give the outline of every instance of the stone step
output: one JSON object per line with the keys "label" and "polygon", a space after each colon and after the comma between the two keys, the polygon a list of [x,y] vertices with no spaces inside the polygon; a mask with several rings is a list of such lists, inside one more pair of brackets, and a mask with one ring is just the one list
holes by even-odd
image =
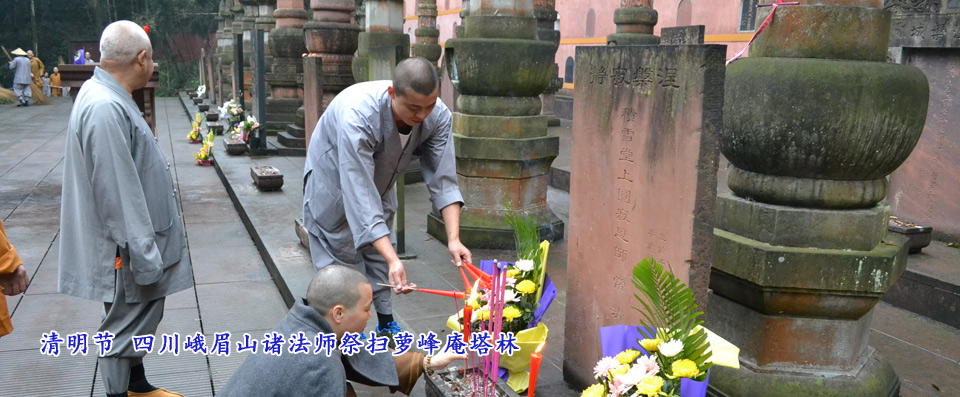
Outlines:
{"label": "stone step", "polygon": [[960,261],[960,250],[938,241],[934,241],[918,253],[907,256],[907,267],[899,278],[882,300],[893,305],[955,328],[960,328],[960,269],[957,265]]}
{"label": "stone step", "polygon": [[301,138],[305,138],[305,128],[298,126],[294,124],[287,124],[286,129],[287,134],[294,137]]}
{"label": "stone step", "polygon": [[304,138],[300,138],[292,136],[283,131],[277,132],[277,139],[279,144],[284,147],[291,148],[306,148],[306,141]]}

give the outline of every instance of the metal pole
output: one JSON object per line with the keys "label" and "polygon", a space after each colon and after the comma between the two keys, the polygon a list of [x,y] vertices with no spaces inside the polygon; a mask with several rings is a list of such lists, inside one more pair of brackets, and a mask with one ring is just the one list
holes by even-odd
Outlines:
{"label": "metal pole", "polygon": [[266,130],[265,126],[266,112],[266,99],[264,39],[265,33],[261,28],[254,31],[253,52],[251,62],[253,66],[252,75],[252,79],[253,109],[255,116],[261,125],[256,132],[255,138],[250,140],[250,144],[251,152],[266,149]]}
{"label": "metal pole", "polygon": [[[395,67],[399,59],[400,50],[395,46],[385,46],[383,47],[372,47],[369,51],[369,77],[371,81],[376,80],[392,80]],[[412,253],[407,253],[405,248],[405,180],[404,175],[406,170],[399,170],[399,176],[396,183],[398,206],[395,218],[396,223],[395,230],[397,243],[396,248],[397,255],[401,259],[415,259],[416,255]],[[406,150],[413,151],[412,146]]]}
{"label": "metal pole", "polygon": [[235,34],[234,49],[234,94],[235,100],[241,107],[244,106],[244,99],[245,95],[244,90],[244,73],[243,62],[244,58],[242,45],[243,43],[243,34]]}

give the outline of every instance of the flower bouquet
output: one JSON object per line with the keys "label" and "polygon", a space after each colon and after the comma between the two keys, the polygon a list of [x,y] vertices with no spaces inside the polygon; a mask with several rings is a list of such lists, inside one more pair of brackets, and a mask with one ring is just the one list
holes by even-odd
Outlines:
{"label": "flower bouquet", "polygon": [[198,165],[212,165],[212,152],[214,144],[214,135],[212,131],[211,131],[203,142],[201,149],[195,154],[196,161]]}
{"label": "flower bouquet", "polygon": [[193,143],[200,143],[203,141],[201,135],[202,128],[202,124],[201,113],[196,113],[195,119],[192,123],[192,129],[187,138],[188,142]]}
{"label": "flower bouquet", "polygon": [[241,121],[243,117],[244,112],[242,108],[238,103],[233,100],[229,100],[222,105],[219,109],[220,113],[220,119],[225,119],[229,120],[230,125],[235,125]]}
{"label": "flower bouquet", "polygon": [[[489,261],[482,261],[479,270],[487,274],[494,274],[494,267],[499,265],[501,270],[506,272],[506,281],[503,293],[502,332],[513,332],[517,339],[517,344],[521,349],[508,356],[501,356],[499,360],[500,376],[513,390],[519,393],[527,389],[530,375],[527,371],[531,363],[531,353],[546,340],[549,331],[541,319],[557,294],[557,290],[546,272],[546,265],[549,248],[549,241],[539,241],[537,222],[532,218],[521,218],[511,210],[507,215],[507,221],[514,230],[517,244],[518,255],[520,259],[513,263]],[[485,322],[490,321],[491,286],[481,276],[476,279],[464,304],[471,308],[470,323],[473,330],[481,330],[481,321]],[[447,324],[450,329],[460,332],[463,328],[464,309],[448,318]]]}
{"label": "flower bouquet", "polygon": [[245,119],[235,124],[228,137],[233,140],[240,140],[245,143],[249,143],[250,135],[258,129],[260,125],[254,116],[248,115]]}
{"label": "flower bouquet", "polygon": [[706,395],[710,367],[715,364],[739,368],[738,356],[739,350],[733,345],[701,326],[702,322],[697,320],[700,315],[692,291],[652,258],[646,258],[633,268],[633,283],[646,300],[636,296],[642,308],[638,308],[642,318],[651,327],[641,327],[620,325],[600,328],[602,357],[593,370],[598,382],[583,391],[581,397],[656,396],[702,397]]}

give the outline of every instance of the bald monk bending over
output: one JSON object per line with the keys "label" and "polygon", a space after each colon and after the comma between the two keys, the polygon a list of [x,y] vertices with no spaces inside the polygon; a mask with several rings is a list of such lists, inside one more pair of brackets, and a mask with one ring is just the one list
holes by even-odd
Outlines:
{"label": "bald monk bending over", "polygon": [[[285,351],[279,356],[262,352],[250,355],[236,372],[218,396],[309,396],[332,397],[356,396],[348,380],[372,386],[388,386],[391,392],[401,392],[408,395],[423,372],[442,369],[455,360],[465,360],[467,355],[440,353],[433,357],[425,357],[422,353],[408,352],[395,357],[389,352],[373,355],[363,349],[351,356],[342,355],[340,349],[335,349],[329,356],[323,351],[317,353],[293,354]],[[306,299],[296,303],[273,330],[287,338],[300,332],[304,333],[307,341],[313,342],[319,333],[335,334],[338,347],[345,332],[362,332],[371,316],[372,288],[364,275],[352,269],[338,265],[330,265],[318,271],[308,288]]]}
{"label": "bald monk bending over", "polygon": [[304,168],[303,213],[314,267],[318,270],[333,264],[348,266],[366,275],[372,286],[380,336],[393,336],[402,331],[393,318],[390,288],[378,284],[392,285],[395,293],[409,293],[417,286],[407,283],[405,268],[395,251],[394,218],[398,205],[395,183],[416,154],[420,156],[421,169],[435,212],[441,215],[445,224],[448,250],[455,265],[471,261],[471,253],[459,240],[459,219],[463,199],[457,183],[456,163],[450,110],[439,100],[439,80],[435,66],[424,58],[414,57],[402,61],[396,66],[394,79],[354,84],[338,94],[324,111],[312,135]]}
{"label": "bald monk bending over", "polygon": [[132,91],[144,87],[154,70],[150,40],[142,28],[130,21],[116,21],[105,28],[100,39],[101,65],[95,68],[93,77],[82,85],[69,117],[64,161],[60,229],[59,292],[104,303],[104,317],[98,331],[116,335],[110,350],[98,358],[98,366],[107,396],[182,396],[153,386],[147,382],[142,361],[145,351],[134,351],[132,336],[155,334],[163,313],[165,297],[193,286],[193,276],[178,204],[168,164],[151,130],[131,96]]}

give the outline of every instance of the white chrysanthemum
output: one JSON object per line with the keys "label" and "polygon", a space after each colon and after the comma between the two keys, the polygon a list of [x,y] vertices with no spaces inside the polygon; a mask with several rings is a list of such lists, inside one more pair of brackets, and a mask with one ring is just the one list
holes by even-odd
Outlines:
{"label": "white chrysanthemum", "polygon": [[668,342],[662,343],[659,346],[659,352],[663,355],[667,357],[672,357],[680,353],[683,349],[683,344],[681,340],[672,339]]}
{"label": "white chrysanthemum", "polygon": [[516,268],[524,272],[528,272],[533,270],[534,266],[534,262],[531,260],[518,260],[516,263]]}

